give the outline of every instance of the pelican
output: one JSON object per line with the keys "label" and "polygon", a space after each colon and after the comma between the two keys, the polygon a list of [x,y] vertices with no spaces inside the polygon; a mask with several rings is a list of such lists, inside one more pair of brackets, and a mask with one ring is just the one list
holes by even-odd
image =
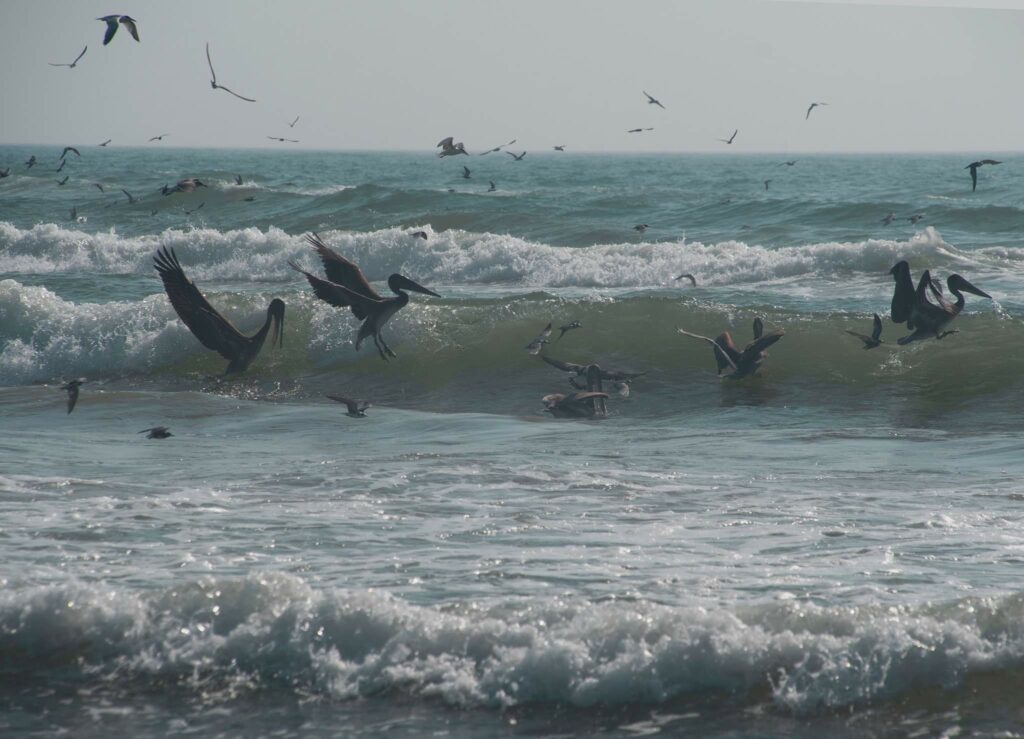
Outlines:
{"label": "pelican", "polygon": [[504,152],[513,157],[515,161],[520,161],[526,156],[527,152],[523,151],[521,154],[517,155],[511,152]]}
{"label": "pelican", "polygon": [[864,344],[864,349],[866,350],[878,347],[883,342],[880,338],[882,330],[882,319],[877,313],[873,315],[873,329],[871,335],[869,336],[850,330],[846,330],[847,333],[860,339]]}
{"label": "pelican", "polygon": [[107,45],[111,41],[118,29],[119,22],[126,28],[134,39],[138,42],[140,41],[139,35],[135,20],[127,15],[120,15],[115,14],[97,18],[97,19],[105,22],[107,26],[104,37],[103,45]]}
{"label": "pelican", "polygon": [[674,279],[677,281],[685,278],[690,280],[693,287],[697,287],[697,282],[695,278],[692,274],[681,274]]}
{"label": "pelican", "polygon": [[[588,371],[592,365],[585,365],[565,362],[546,356],[541,356],[544,361],[555,368],[579,378],[587,377]],[[629,382],[646,374],[645,372],[636,372],[625,370],[606,369],[601,368],[599,374],[596,378],[590,378],[610,381],[618,383]]]}
{"label": "pelican", "polygon": [[[950,275],[947,280],[948,290],[957,297],[956,303],[949,303],[936,287],[928,270],[924,272],[915,290],[912,282],[909,265],[906,261],[899,261],[890,271],[896,284],[891,305],[891,319],[897,323],[905,323],[914,332],[897,340],[902,345],[932,337],[940,339],[954,332],[944,328],[963,311],[966,300],[962,290],[991,300],[989,295],[974,286],[958,274]],[[929,302],[927,295],[929,288],[939,305]]]}
{"label": "pelican", "polygon": [[549,338],[552,332],[552,324],[550,321],[535,339],[533,339],[525,348],[528,353],[534,355],[539,354],[544,345],[550,343]]}
{"label": "pelican", "polygon": [[648,93],[646,91],[642,91],[644,95],[648,98],[648,104],[655,104],[665,110],[665,106],[652,96]]}
{"label": "pelican", "polygon": [[66,66],[71,69],[75,68],[79,60],[84,56],[86,52],[88,47],[86,45],[83,50],[76,58],[73,62],[69,64],[65,63],[49,63],[50,66]]}
{"label": "pelican", "polygon": [[73,411],[78,399],[80,386],[86,382],[86,378],[83,377],[72,380],[61,386],[61,389],[66,391],[68,393],[67,412],[69,414]]}
{"label": "pelican", "polygon": [[819,102],[812,102],[806,111],[805,120],[809,119],[809,117],[814,108],[821,106],[827,106],[829,103]]}
{"label": "pelican", "polygon": [[559,327],[560,333],[558,339],[555,341],[560,341],[561,338],[569,331],[581,328],[582,326],[581,321],[575,320],[568,324]]}
{"label": "pelican", "polygon": [[168,427],[162,426],[151,427],[136,433],[142,434],[143,433],[147,434],[147,439],[165,439],[173,436]]}
{"label": "pelican", "polygon": [[268,334],[272,329],[271,342],[283,347],[283,339],[285,303],[277,298],[273,299],[268,307],[266,320],[263,326],[251,337],[244,336],[211,305],[191,280],[186,277],[173,249],[162,247],[154,257],[154,265],[161,278],[170,301],[180,319],[204,346],[217,352],[229,362],[224,375],[244,372],[261,350]]}
{"label": "pelican", "polygon": [[328,279],[322,279],[304,270],[290,260],[290,266],[305,275],[318,298],[337,307],[349,307],[354,315],[362,321],[355,345],[357,351],[365,338],[372,336],[381,358],[396,357],[381,335],[382,328],[394,314],[409,302],[408,290],[437,297],[441,296],[400,274],[392,274],[386,282],[396,297],[384,298],[371,287],[365,276],[357,265],[326,246],[316,233],[305,237],[319,255]]}
{"label": "pelican", "polygon": [[544,410],[557,418],[593,418],[598,414],[596,400],[609,398],[608,392],[584,391],[568,395],[561,393],[555,393],[544,396],[542,400],[546,406]]}
{"label": "pelican", "polygon": [[453,142],[453,137],[449,136],[439,142],[435,148],[439,147],[443,149],[438,156],[442,158],[448,156],[463,154],[468,155],[462,142],[456,143]]}
{"label": "pelican", "polygon": [[206,44],[206,54],[211,74],[211,86],[213,90],[221,89],[238,98],[250,102],[256,102],[255,100],[241,95],[224,86],[217,83],[216,76],[210,55],[209,46],[208,41]]}
{"label": "pelican", "polygon": [[61,160],[64,160],[65,156],[70,152],[73,152],[76,156],[81,157],[81,155],[78,149],[74,147],[69,146],[65,146],[60,157]]}
{"label": "pelican", "polygon": [[347,407],[346,415],[354,418],[362,418],[366,417],[366,409],[372,406],[366,401],[350,399],[345,397],[332,395],[327,395],[326,397],[337,402],[345,404]]}
{"label": "pelican", "polygon": [[981,166],[988,164],[993,165],[1001,164],[1000,161],[989,159],[979,160],[968,165],[964,169],[969,169],[972,180],[972,192],[976,191],[977,181],[977,169]]}
{"label": "pelican", "polygon": [[709,342],[713,346],[719,375],[730,365],[734,370],[725,377],[738,380],[755,374],[767,356],[766,349],[784,336],[783,330],[764,335],[762,320],[758,316],[753,323],[754,340],[741,351],[737,349],[729,332],[725,331],[713,340],[707,337],[691,333],[681,329],[677,329],[681,334]]}
{"label": "pelican", "polygon": [[736,129],[732,135],[727,139],[718,139],[718,140],[731,145],[736,137],[738,133],[738,129]]}

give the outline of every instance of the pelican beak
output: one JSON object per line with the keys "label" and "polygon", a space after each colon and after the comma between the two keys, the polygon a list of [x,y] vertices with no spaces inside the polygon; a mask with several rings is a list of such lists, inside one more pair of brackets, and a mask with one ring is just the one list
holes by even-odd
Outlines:
{"label": "pelican beak", "polygon": [[279,321],[275,322],[275,327],[274,332],[278,347],[283,349],[284,320],[284,315],[282,312]]}
{"label": "pelican beak", "polygon": [[991,299],[990,295],[972,285],[965,278],[959,277],[959,287],[963,290],[978,296]]}
{"label": "pelican beak", "polygon": [[403,285],[406,289],[440,298],[440,295],[408,278],[403,276],[402,278],[405,284]]}

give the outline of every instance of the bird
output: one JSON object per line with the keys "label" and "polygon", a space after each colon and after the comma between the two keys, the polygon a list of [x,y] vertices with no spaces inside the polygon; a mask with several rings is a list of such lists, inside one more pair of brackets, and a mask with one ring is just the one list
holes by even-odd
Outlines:
{"label": "bird", "polygon": [[809,119],[809,117],[813,109],[819,106],[827,106],[829,103],[821,102],[812,102],[806,111],[805,120]]}
{"label": "bird", "polygon": [[633,230],[635,230],[642,234],[644,233],[649,226],[648,224],[638,224],[633,226]]}
{"label": "bird", "polygon": [[552,147],[554,151],[564,152],[566,147],[566,145],[556,145]]}
{"label": "bird", "polygon": [[627,133],[636,133],[646,131],[652,131],[654,130],[653,126],[648,128],[636,128],[628,130]]}
{"label": "bird", "polygon": [[66,160],[62,160],[60,166],[54,171],[59,173],[59,172],[63,170],[63,169],[66,164]]}
{"label": "bird", "polygon": [[487,192],[493,192],[497,189],[494,182],[493,181],[489,181],[489,188]]}
{"label": "bird", "polygon": [[133,204],[135,202],[135,198],[125,189],[121,188],[121,191],[125,194],[128,199],[129,204]]}
{"label": "bird", "polygon": [[77,208],[73,206],[70,212],[70,220],[75,221],[77,221]]}
{"label": "bird", "polygon": [[107,139],[107,140],[99,144],[98,146],[102,147],[106,147],[110,142],[111,144],[112,139]]}
{"label": "bird", "polygon": [[236,175],[235,178],[235,184],[239,186],[243,185],[243,179],[241,175]]}
{"label": "bird", "polygon": [[509,155],[516,161],[520,161],[526,156],[527,152],[523,151],[521,154],[517,155],[511,152],[505,152]]}
{"label": "bird", "polygon": [[797,162],[797,160],[788,160],[786,161],[782,162],[778,165],[780,166],[794,166]]}
{"label": "bird", "polygon": [[693,274],[685,273],[687,274],[682,274],[674,278],[677,281],[685,278],[690,280],[693,287],[697,287],[697,282]]}
{"label": "bird", "polygon": [[878,347],[883,342],[880,338],[882,330],[882,319],[877,313],[873,315],[873,327],[871,335],[869,336],[850,330],[846,330],[847,333],[860,339],[864,344],[864,349],[866,350]]}
{"label": "bird", "polygon": [[545,344],[549,343],[549,338],[552,332],[552,324],[550,321],[546,326],[525,348],[528,353],[534,355],[539,354]]}
{"label": "bird", "polygon": [[256,201],[254,196],[250,196],[243,199],[244,202],[252,202]]}
{"label": "bird", "polygon": [[916,225],[917,222],[925,217],[925,215],[921,213],[918,213],[910,215],[907,220],[913,225]]}
{"label": "bird", "polygon": [[86,382],[86,378],[83,377],[74,379],[61,386],[61,389],[67,392],[68,396],[67,405],[67,415],[72,412],[78,400],[80,386]]}
{"label": "bird", "polygon": [[559,327],[560,333],[558,339],[555,341],[560,341],[563,336],[569,331],[577,329],[582,328],[581,321],[575,320],[567,324]]}
{"label": "bird", "polygon": [[438,294],[400,274],[394,272],[386,282],[396,297],[385,298],[372,288],[360,268],[354,263],[327,247],[317,233],[306,234],[305,238],[319,255],[324,267],[327,279],[320,278],[302,269],[293,261],[288,261],[291,267],[305,276],[319,299],[337,307],[348,307],[356,318],[362,321],[358,334],[355,347],[357,351],[365,338],[372,336],[381,358],[396,357],[381,335],[382,329],[394,314],[409,302],[408,290],[441,298]]}
{"label": "bird", "polygon": [[31,155],[29,159],[25,163],[26,168],[31,168],[37,163],[37,159],[35,155]]}
{"label": "bird", "polygon": [[69,152],[73,152],[76,156],[81,157],[81,155],[78,149],[70,146],[66,146],[63,150],[61,155],[59,156],[62,161]]}
{"label": "bird", "polygon": [[709,342],[713,347],[719,376],[726,367],[732,367],[733,371],[725,378],[738,380],[755,374],[768,355],[765,350],[784,336],[784,331],[779,331],[768,334],[763,333],[763,320],[759,317],[753,321],[754,340],[741,351],[737,349],[729,332],[725,331],[713,340],[707,337],[688,332],[682,329],[677,329],[681,334]]}
{"label": "bird", "polygon": [[156,141],[162,141],[163,138],[170,135],[171,134],[167,133],[164,134],[152,137],[148,140],[149,142]]}
{"label": "bird", "polygon": [[421,231],[416,231],[409,234],[411,236],[415,238],[420,238],[424,240],[428,240],[428,235],[425,231],[419,230]]}
{"label": "bird", "polygon": [[101,193],[104,192],[104,188],[102,184],[98,183],[92,183],[94,187],[96,187]]}
{"label": "bird", "polygon": [[209,44],[207,41],[206,46],[206,54],[211,74],[211,87],[215,90],[220,89],[225,91],[242,100],[255,103],[255,100],[244,96],[237,93],[222,85],[219,85],[216,80],[216,75],[213,67],[209,49]]}
{"label": "bird", "polygon": [[480,155],[486,155],[486,154],[499,152],[505,146],[509,146],[516,143],[517,139],[513,139],[505,144],[497,146],[493,148],[486,151],[480,153]]}
{"label": "bird", "polygon": [[299,143],[299,140],[294,140],[281,137],[269,136],[268,134],[267,138],[273,140],[281,142]]}
{"label": "bird", "polygon": [[718,139],[718,140],[731,145],[736,137],[738,133],[738,129],[736,129],[732,135],[727,139]]}
{"label": "bird", "polygon": [[173,249],[166,246],[158,250],[154,258],[154,266],[163,282],[165,290],[175,311],[184,324],[204,346],[217,352],[229,362],[224,375],[244,372],[259,353],[269,332],[272,344],[283,346],[285,303],[278,298],[274,298],[269,305],[265,324],[251,337],[244,336],[211,305],[191,280],[187,278]]}
{"label": "bird", "polygon": [[766,179],[762,182],[764,182],[764,186],[766,191],[770,190],[769,189],[769,185],[772,181],[772,179]]}
{"label": "bird", "polygon": [[138,42],[140,41],[138,30],[136,25],[137,21],[127,15],[119,15],[115,14],[105,16],[97,19],[105,22],[107,25],[103,41],[103,45],[107,45],[112,40],[118,29],[118,23],[124,25],[134,39]]}
{"label": "bird", "polygon": [[69,178],[69,176],[65,176],[62,180],[57,181],[58,186],[62,186],[65,185]]}
{"label": "bird", "polygon": [[172,188],[165,185],[161,189],[162,194],[166,196],[178,192],[187,193],[195,191],[199,187],[208,187],[197,178],[187,178],[177,182]]}
{"label": "bird", "polygon": [[896,214],[893,212],[889,212],[881,221],[884,225],[888,225],[892,223],[896,218]]}
{"label": "bird", "polygon": [[1000,164],[1003,162],[990,159],[985,159],[983,160],[975,161],[965,167],[965,169],[969,169],[972,180],[972,192],[976,191],[977,181],[977,169],[981,166],[988,164],[989,165],[995,165]]}
{"label": "bird", "polygon": [[[621,370],[600,368],[592,364],[578,364],[561,361],[545,355],[541,355],[542,360],[557,369],[579,378],[587,378],[593,384],[596,379],[614,382],[629,382],[646,374],[646,372],[636,372],[629,370]],[[588,378],[592,367],[596,367],[596,371]]]}
{"label": "bird", "polygon": [[138,432],[140,434],[147,433],[147,439],[165,439],[173,436],[168,427],[162,426],[151,427]]}
{"label": "bird", "polygon": [[648,104],[654,104],[664,109],[666,108],[662,103],[645,91],[642,92],[647,98]]}
{"label": "bird", "polygon": [[205,201],[201,203],[198,206],[192,210],[185,210],[184,213],[188,216],[203,208],[204,204],[205,206]]}
{"label": "bird", "polygon": [[471,171],[467,167],[463,166],[463,178],[468,179],[469,179],[471,175]]}
{"label": "bird", "polygon": [[300,116],[296,116],[296,117],[293,121],[289,123],[289,127],[293,128],[297,122],[299,120]]}
{"label": "bird", "polygon": [[[890,271],[896,284],[891,305],[891,318],[896,323],[905,323],[912,333],[897,340],[898,345],[905,345],[912,342],[933,337],[939,339],[956,332],[944,329],[962,312],[966,300],[962,290],[991,300],[990,295],[975,287],[959,274],[951,274],[947,280],[948,290],[958,298],[955,303],[947,302],[933,281],[929,270],[925,270],[915,290],[912,282],[909,265],[906,261],[899,261]],[[929,289],[938,301],[938,305],[929,301],[927,295]]]}
{"label": "bird", "polygon": [[443,149],[438,156],[442,158],[448,156],[463,154],[468,155],[462,142],[457,143],[453,143],[453,137],[450,136],[443,139],[437,144],[435,148],[439,147]]}
{"label": "bird", "polygon": [[78,62],[85,54],[88,48],[89,47],[85,46],[81,53],[77,56],[73,62],[69,64],[63,63],[49,63],[50,66],[66,66],[71,69],[75,68]]}
{"label": "bird", "polygon": [[366,409],[372,406],[370,403],[362,400],[355,400],[340,396],[330,395],[326,395],[326,397],[335,401],[347,405],[347,410],[346,415],[355,418],[362,418],[366,417]]}
{"label": "bird", "polygon": [[544,411],[557,418],[592,418],[599,414],[598,407],[595,401],[607,399],[609,395],[605,392],[591,391],[584,391],[568,395],[561,393],[554,393],[544,396],[541,401],[545,403]]}

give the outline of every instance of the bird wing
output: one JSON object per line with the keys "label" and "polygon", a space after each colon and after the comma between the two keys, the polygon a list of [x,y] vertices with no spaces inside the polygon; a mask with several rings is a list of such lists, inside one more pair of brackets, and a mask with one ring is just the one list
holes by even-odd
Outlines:
{"label": "bird wing", "polygon": [[225,359],[232,360],[246,347],[246,338],[210,304],[194,284],[184,273],[173,249],[165,247],[157,251],[154,257],[154,265],[160,276],[172,305],[181,320],[204,346],[221,354]]}
{"label": "bird wing", "polygon": [[379,301],[383,298],[370,284],[361,270],[356,264],[328,247],[320,238],[318,234],[312,233],[305,236],[306,241],[314,248],[321,260],[327,277],[330,282],[344,287],[371,299]]}
{"label": "bird wing", "polygon": [[444,149],[453,148],[453,138],[454,137],[450,136],[443,139],[437,144],[435,148],[440,147]]}
{"label": "bird wing", "polygon": [[118,29],[118,21],[115,15],[98,19],[106,22],[107,26],[103,41],[103,45],[107,45],[111,41]]}
{"label": "bird wing", "polygon": [[992,165],[1001,164],[1001,162],[996,160],[988,159],[984,159],[979,162],[979,165],[983,165],[988,164]]}
{"label": "bird wing", "polygon": [[119,20],[128,30],[133,38],[138,42],[140,41],[137,27],[133,19],[127,16],[121,16]]}
{"label": "bird wing", "polygon": [[331,305],[338,307],[348,307],[357,318],[363,320],[383,301],[378,298],[372,298],[350,289],[346,286],[325,280],[302,269],[296,264],[290,260],[289,264],[294,269],[302,273],[307,279],[317,297]]}
{"label": "bird wing", "polygon": [[[325,395],[330,399],[346,405],[349,412],[354,413],[361,409],[362,402],[352,399],[340,396],[330,395]],[[364,407],[368,407],[367,403]]]}
{"label": "bird wing", "polygon": [[807,110],[805,117],[805,120],[809,119],[810,112],[812,111],[816,104],[812,103]]}
{"label": "bird wing", "polygon": [[70,414],[73,410],[77,402],[79,395],[79,385],[70,383],[67,387],[68,396],[67,409],[67,413]]}
{"label": "bird wing", "polygon": [[877,314],[873,314],[873,328],[871,338],[876,341],[880,340],[880,336],[882,331],[882,318]]}
{"label": "bird wing", "polygon": [[717,341],[705,336],[699,335],[677,328],[678,333],[708,342],[714,347],[715,351],[716,361],[719,367],[719,372],[726,366],[731,366],[736,370],[736,365],[734,360],[727,350],[731,349],[733,354],[738,355],[727,332],[718,338],[721,339],[724,335],[728,340],[728,346],[725,347]]}
{"label": "bird wing", "polygon": [[552,366],[560,370],[577,374],[582,374],[586,371],[586,367],[582,365],[565,362],[549,357],[545,355],[541,355],[541,359]]}
{"label": "bird wing", "polygon": [[290,127],[294,127],[294,126],[297,122],[299,120],[300,116],[296,116],[296,117],[289,125]]}
{"label": "bird wing", "polygon": [[128,191],[122,188],[121,191],[128,197],[129,201],[129,203],[133,203],[135,199],[134,198]]}
{"label": "bird wing", "polygon": [[88,47],[86,45],[83,50],[73,62],[72,65],[77,64],[78,61],[84,56],[86,52]]}
{"label": "bird wing", "polygon": [[514,158],[515,159],[517,158],[515,154],[511,152],[506,151],[505,153]]}
{"label": "bird wing", "polygon": [[691,282],[693,287],[697,287],[697,282],[695,278],[692,274],[681,274],[674,279],[677,281],[687,277]]}
{"label": "bird wing", "polygon": [[206,48],[206,54],[208,62],[209,67],[211,72],[212,82],[216,85],[216,77],[215,72],[213,67],[209,49],[209,44],[207,41]]}
{"label": "bird wing", "polygon": [[861,333],[851,330],[845,330],[845,332],[858,338],[867,343],[869,342],[873,342],[873,338]]}
{"label": "bird wing", "polygon": [[[745,347],[743,352],[740,358],[745,358],[752,353],[755,357],[775,343],[785,335],[785,331],[778,331],[772,333],[763,335],[756,339]],[[722,336],[728,335],[727,333]]]}
{"label": "bird wing", "polygon": [[255,100],[241,95],[237,93],[222,85],[217,85],[218,89],[223,90],[242,100],[250,102],[256,102]]}

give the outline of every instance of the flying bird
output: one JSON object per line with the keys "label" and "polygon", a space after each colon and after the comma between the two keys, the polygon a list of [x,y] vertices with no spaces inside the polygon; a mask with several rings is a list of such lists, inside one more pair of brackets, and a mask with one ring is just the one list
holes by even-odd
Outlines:
{"label": "flying bird", "polygon": [[235,178],[235,184],[239,186],[243,185],[243,179],[241,175],[236,175]]}
{"label": "flying bird", "polygon": [[82,51],[75,59],[72,63],[68,64],[62,63],[49,63],[50,66],[66,66],[71,69],[75,68],[79,60],[84,56],[86,52],[88,47],[86,46]]}
{"label": "flying bird", "polygon": [[197,178],[187,178],[177,182],[172,188],[165,185],[161,188],[161,192],[165,196],[180,192],[185,193],[193,192],[199,187],[208,187]]}
{"label": "flying bird", "polygon": [[566,147],[566,145],[556,145],[552,147],[554,151],[564,152]]}
{"label": "flying bird", "polygon": [[785,335],[783,330],[764,335],[763,322],[760,318],[755,318],[753,325],[754,340],[741,351],[737,349],[729,332],[725,331],[713,340],[707,337],[688,332],[682,329],[677,329],[681,334],[706,341],[713,346],[719,376],[726,367],[732,367],[733,371],[725,378],[738,380],[755,374],[768,355],[766,350]]}
{"label": "flying bird", "polygon": [[33,155],[24,163],[27,168],[31,168],[37,163],[37,159],[35,155]]}
{"label": "flying bird", "polygon": [[152,137],[149,140],[150,142],[155,141],[162,141],[163,138],[170,135],[171,134],[167,133],[164,134]]}
{"label": "flying bird", "polygon": [[648,224],[637,224],[632,228],[642,234],[644,233],[649,226]]}
{"label": "flying bird", "polygon": [[267,138],[273,140],[281,142],[299,143],[299,140],[294,140],[281,137],[269,136],[268,134]]}
{"label": "flying bird", "polygon": [[964,169],[969,169],[972,180],[972,192],[976,191],[977,181],[977,169],[981,166],[988,164],[989,165],[994,165],[1001,164],[1002,162],[990,159],[979,160],[968,165]]}
{"label": "flying bird", "polygon": [[925,215],[921,213],[916,213],[909,216],[907,220],[913,225],[916,225],[918,221],[919,221],[925,217]]}
{"label": "flying bird", "polygon": [[221,89],[238,98],[250,102],[256,102],[255,100],[244,96],[237,93],[224,86],[217,83],[216,76],[210,55],[209,44],[207,41],[206,48],[206,54],[211,74],[211,86],[213,90]]}
{"label": "flying bird", "polygon": [[0,170],[0,179],[8,177],[10,173],[10,166],[6,169]]}
{"label": "flying bird", "polygon": [[58,173],[62,171],[66,164],[66,160],[61,160],[60,166],[54,171]]}
{"label": "flying bird", "polygon": [[517,155],[511,152],[505,152],[509,155],[516,161],[520,161],[526,156],[527,152],[523,151],[521,154]]}
{"label": "flying bird", "polygon": [[121,191],[125,194],[128,199],[129,204],[133,204],[134,203],[136,199],[125,189],[121,188]]}
{"label": "flying bird", "polygon": [[468,155],[462,142],[456,143],[452,142],[454,137],[450,136],[443,139],[437,144],[435,148],[439,147],[443,149],[438,156],[442,158],[448,156],[463,154]]}
{"label": "flying bird", "polygon": [[674,278],[677,281],[685,278],[690,280],[693,287],[697,287],[697,282],[694,275],[688,273],[686,274],[682,274]]}
{"label": "flying bird", "polygon": [[98,146],[102,147],[106,147],[110,142],[111,144],[112,139],[107,139],[107,140],[99,144]]}
{"label": "flying bird", "polygon": [[797,160],[788,160],[779,164],[779,166],[794,166],[797,162]]}
{"label": "flying bird", "polygon": [[259,353],[269,332],[272,344],[283,346],[283,336],[285,305],[281,299],[274,298],[269,305],[265,323],[253,336],[247,337],[242,334],[211,305],[195,285],[184,273],[173,249],[163,246],[154,257],[154,266],[160,276],[173,308],[181,320],[204,346],[217,352],[229,362],[224,374],[243,373]]}
{"label": "flying bird", "polygon": [[471,173],[468,167],[463,166],[463,178],[468,179],[470,178],[471,174]]}
{"label": "flying bird", "polygon": [[198,206],[192,210],[185,210],[184,212],[186,216],[189,216],[201,209],[205,206],[205,201]]}
{"label": "flying bird", "polygon": [[662,103],[645,91],[642,92],[648,99],[648,104],[654,104],[664,109],[666,108]]}
{"label": "flying bird", "polygon": [[102,184],[98,183],[93,183],[93,186],[97,188],[101,193],[104,192],[104,188]]}
{"label": "flying bird", "polygon": [[65,185],[69,178],[69,176],[65,176],[63,179],[58,181],[57,183],[60,187],[61,186]]}
{"label": "flying bird", "polygon": [[545,355],[541,355],[541,359],[557,369],[579,378],[586,378],[592,367],[596,368],[597,372],[596,376],[590,379],[599,379],[603,381],[620,382],[629,382],[646,374],[646,372],[637,372],[626,370],[621,370],[598,368],[591,364],[586,365],[561,361]]}
{"label": "flying bird", "polygon": [[68,153],[72,152],[80,158],[81,154],[77,148],[69,146],[65,146],[59,159],[63,160]]}
{"label": "flying bird", "polygon": [[347,408],[346,416],[357,418],[363,418],[367,416],[365,410],[372,406],[368,401],[350,399],[345,397],[332,395],[327,395],[326,397],[337,402],[345,404]]}
{"label": "flying bird", "polygon": [[489,181],[489,188],[487,192],[493,192],[497,189],[494,182],[493,181]]}
{"label": "flying bird", "polygon": [[894,212],[889,212],[881,221],[884,225],[888,225],[892,223],[897,217]]}
{"label": "flying bird", "polygon": [[501,145],[480,153],[480,155],[484,155],[501,151],[504,146],[509,146],[516,143],[517,139],[513,139],[505,144]]}
{"label": "flying bird", "polygon": [[652,131],[654,130],[653,126],[648,128],[636,128],[628,130],[627,133],[636,133],[646,131]]}
{"label": "flying bird", "polygon": [[77,222],[77,209],[74,205],[70,212],[70,220],[74,222]]}
{"label": "flying bird", "polygon": [[428,240],[428,234],[424,231],[421,230],[410,233],[409,235],[415,238],[420,238],[424,240]]}
{"label": "flying bird", "polygon": [[550,343],[549,338],[552,332],[552,323],[549,322],[546,326],[525,348],[528,353],[534,355],[539,354],[544,345]]}
{"label": "flying bird", "polygon": [[147,439],[165,439],[173,436],[168,427],[162,426],[151,427],[138,432],[140,434],[147,433]]}
{"label": "flying bird", "polygon": [[727,139],[717,139],[727,144],[732,144],[738,133],[738,129],[736,129],[732,135]]}
{"label": "flying bird", "polygon": [[85,377],[72,380],[61,386],[61,389],[67,392],[68,396],[67,405],[67,415],[72,412],[78,400],[80,386],[87,381]]}
{"label": "flying bird", "polygon": [[140,41],[139,35],[135,20],[127,15],[118,15],[114,14],[105,16],[97,19],[105,22],[107,25],[103,41],[103,45],[107,45],[112,40],[118,29],[119,21],[125,27],[136,41]]}
{"label": "flying bird", "polygon": [[819,102],[812,102],[806,111],[805,120],[809,119],[809,117],[813,109],[819,106],[827,106],[829,103]]}
{"label": "flying bird", "polygon": [[559,327],[560,333],[558,339],[555,341],[560,341],[563,336],[569,331],[577,329],[582,328],[581,321],[575,320],[567,324]]}
{"label": "flying bird", "polygon": [[289,123],[289,127],[293,128],[297,122],[299,120],[300,116],[296,116],[296,117],[293,121]]}
{"label": "flying bird", "polygon": [[880,338],[882,330],[882,318],[877,314],[873,314],[873,329],[871,335],[869,336],[850,330],[846,330],[847,333],[860,339],[864,344],[864,349],[866,350],[878,347],[883,342]]}

